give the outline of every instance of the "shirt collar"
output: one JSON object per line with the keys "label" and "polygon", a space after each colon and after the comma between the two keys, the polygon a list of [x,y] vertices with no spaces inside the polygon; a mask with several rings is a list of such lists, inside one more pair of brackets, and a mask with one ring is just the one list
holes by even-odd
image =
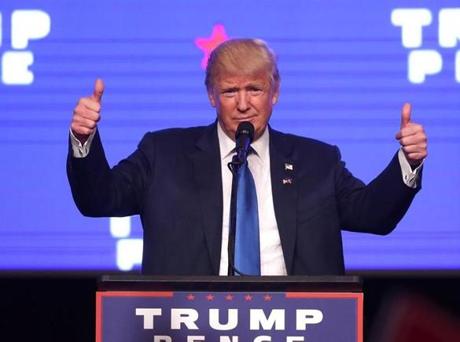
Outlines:
{"label": "shirt collar", "polygon": [[[235,142],[227,136],[221,127],[219,121],[217,124],[217,130],[220,150],[221,160],[225,159],[234,154]],[[254,150],[256,155],[260,158],[262,162],[268,161],[269,153],[269,131],[268,126],[262,135],[255,141],[250,145]]]}

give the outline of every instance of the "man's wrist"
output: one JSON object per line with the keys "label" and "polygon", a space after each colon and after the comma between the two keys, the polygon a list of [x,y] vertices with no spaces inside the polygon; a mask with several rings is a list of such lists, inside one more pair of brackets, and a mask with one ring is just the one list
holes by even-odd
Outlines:
{"label": "man's wrist", "polygon": [[70,134],[70,141],[72,149],[73,155],[73,157],[78,158],[85,158],[89,153],[92,142],[96,132],[96,130],[95,130],[88,136],[85,137],[87,138],[83,141],[78,137],[82,135],[75,134],[71,129],[69,130]]}
{"label": "man's wrist", "polygon": [[402,179],[407,186],[411,188],[417,188],[419,182],[420,176],[420,172],[424,162],[424,159],[417,165],[411,165],[408,160],[402,148],[398,152],[398,158],[401,169]]}

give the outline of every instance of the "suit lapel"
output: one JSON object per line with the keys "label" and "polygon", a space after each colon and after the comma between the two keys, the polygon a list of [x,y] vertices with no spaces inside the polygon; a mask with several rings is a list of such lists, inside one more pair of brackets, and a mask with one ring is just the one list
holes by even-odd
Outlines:
{"label": "suit lapel", "polygon": [[203,228],[207,246],[209,251],[213,274],[218,274],[221,254],[222,230],[222,214],[223,210],[222,197],[222,182],[220,156],[216,125],[216,123],[205,128],[205,132],[197,141],[195,147],[195,151],[191,154],[196,190],[199,196]]}
{"label": "suit lapel", "polygon": [[296,238],[296,218],[297,196],[297,186],[295,177],[296,171],[296,163],[294,159],[292,145],[284,137],[282,133],[275,131],[270,128],[270,156],[271,178],[274,208],[282,246],[286,267],[288,274],[292,273],[292,265],[294,254]]}

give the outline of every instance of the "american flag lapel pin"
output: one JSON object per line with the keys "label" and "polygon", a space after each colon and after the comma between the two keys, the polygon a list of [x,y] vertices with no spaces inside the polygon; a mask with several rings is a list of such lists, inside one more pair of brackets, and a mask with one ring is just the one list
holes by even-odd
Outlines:
{"label": "american flag lapel pin", "polygon": [[284,163],[284,169],[287,171],[293,171],[294,169],[294,168],[293,164],[289,163]]}
{"label": "american flag lapel pin", "polygon": [[288,185],[292,184],[292,178],[286,178],[282,179],[283,186],[284,185]]}

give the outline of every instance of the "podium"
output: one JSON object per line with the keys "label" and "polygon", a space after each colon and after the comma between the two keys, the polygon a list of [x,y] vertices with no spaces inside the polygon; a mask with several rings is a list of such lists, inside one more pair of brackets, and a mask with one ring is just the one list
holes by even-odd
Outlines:
{"label": "podium", "polygon": [[121,275],[123,276],[101,276],[96,295],[96,342],[183,342],[207,341],[218,342],[282,342],[312,341],[330,342],[363,342],[363,296],[359,276],[331,276],[247,277],[178,276],[170,277]]}

